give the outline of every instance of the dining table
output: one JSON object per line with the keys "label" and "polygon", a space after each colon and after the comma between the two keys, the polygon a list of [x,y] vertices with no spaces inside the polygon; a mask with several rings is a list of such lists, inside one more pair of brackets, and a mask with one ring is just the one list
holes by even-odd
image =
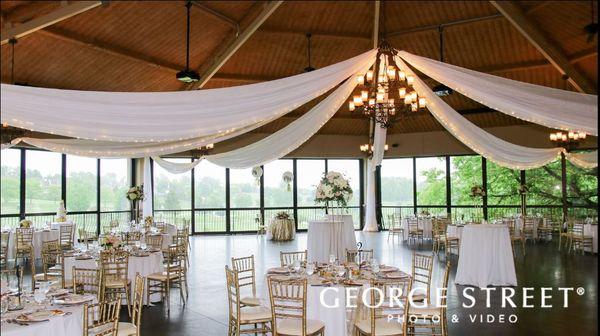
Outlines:
{"label": "dining table", "polygon": [[[41,229],[36,228],[33,233],[32,244],[35,258],[40,260],[43,242],[54,240],[60,240],[60,232],[58,228],[56,229],[47,228]],[[16,229],[8,230],[10,231],[10,235],[8,243],[7,258],[9,260],[14,258],[16,246]],[[75,236],[73,236],[73,243],[75,243]]]}
{"label": "dining table", "polygon": [[356,239],[353,224],[349,215],[330,216],[322,220],[317,220],[309,221],[308,228],[307,243],[308,261],[315,262],[325,262],[329,261],[331,255],[335,256],[336,260],[342,261],[346,261],[346,250],[356,249]]}

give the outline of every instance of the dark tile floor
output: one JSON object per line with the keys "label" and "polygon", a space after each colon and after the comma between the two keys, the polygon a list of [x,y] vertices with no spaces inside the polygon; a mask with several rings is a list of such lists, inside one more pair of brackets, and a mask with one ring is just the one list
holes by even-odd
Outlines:
{"label": "dark tile floor", "polygon": [[[502,308],[499,290],[491,294],[491,308],[485,308],[485,293],[476,288],[474,293],[477,303],[472,309],[461,308],[463,286],[453,284],[456,258],[450,258],[454,265],[450,277],[448,300],[449,335],[597,335],[598,295],[598,255],[570,255],[564,252],[558,252],[556,242],[550,243],[527,244],[527,257],[518,256],[515,260],[518,283],[514,300],[518,308]],[[255,255],[259,293],[265,292],[263,276],[267,268],[279,265],[279,251],[305,250],[306,246],[306,234],[298,234],[295,240],[290,242],[273,242],[252,235],[212,236],[195,236],[191,238],[191,268],[189,272],[190,295],[187,304],[183,306],[177,294],[172,296],[170,316],[161,303],[144,309],[142,317],[142,335],[226,335],[227,311],[224,266],[230,263],[231,257]],[[431,245],[424,244],[419,248],[387,240],[387,233],[368,233],[356,232],[357,240],[363,242],[363,248],[374,248],[378,261],[400,267],[403,271],[410,272],[412,249],[431,251]],[[568,308],[563,308],[563,295],[555,287],[584,287],[584,295],[570,294]],[[536,308],[522,308],[522,287],[533,287],[534,298],[530,300]],[[541,298],[540,287],[553,287],[552,298],[547,299],[547,304],[552,304],[554,308],[540,308]],[[434,283],[439,283],[445,259],[441,253],[435,260],[434,273]],[[487,313],[497,319],[492,323],[486,323]],[[517,317],[516,323],[509,323],[508,318],[512,313]],[[501,313],[507,320],[503,323],[498,322]],[[476,315],[477,321],[471,323],[469,315]],[[458,318],[458,322],[452,322],[453,318]],[[484,322],[479,321],[482,313]]]}

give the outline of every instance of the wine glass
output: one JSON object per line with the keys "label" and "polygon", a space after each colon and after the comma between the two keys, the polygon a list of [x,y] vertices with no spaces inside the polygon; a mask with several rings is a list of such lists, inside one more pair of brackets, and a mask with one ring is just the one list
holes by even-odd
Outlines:
{"label": "wine glass", "polygon": [[378,262],[375,261],[372,266],[372,272],[377,275],[380,271],[380,267]]}
{"label": "wine glass", "polygon": [[314,264],[310,263],[308,263],[306,267],[306,272],[310,277],[313,273],[314,274],[315,269]]}
{"label": "wine glass", "polygon": [[145,242],[140,244],[140,248],[143,250],[146,250],[147,249],[147,245]]}
{"label": "wine glass", "polygon": [[334,264],[336,260],[336,256],[332,254],[330,255],[329,256],[329,262],[330,264]]}
{"label": "wine glass", "polygon": [[301,269],[301,265],[300,260],[294,260],[293,265],[292,263],[292,267],[295,273],[299,273],[300,269]]}
{"label": "wine glass", "polygon": [[337,275],[339,278],[343,277],[346,271],[346,270],[344,266],[338,266],[336,270],[337,271]]}

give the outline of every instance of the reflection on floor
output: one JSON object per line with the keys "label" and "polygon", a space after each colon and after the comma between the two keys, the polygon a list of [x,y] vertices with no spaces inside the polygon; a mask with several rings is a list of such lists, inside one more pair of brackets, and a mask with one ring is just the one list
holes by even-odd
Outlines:
{"label": "reflection on floor", "polygon": [[[457,257],[449,258],[453,263],[453,272],[450,276],[448,306],[449,335],[594,335],[598,334],[597,319],[598,310],[597,303],[598,297],[597,256],[588,255],[582,256],[558,252],[556,243],[542,243],[528,244],[526,258],[519,255],[515,260],[519,286],[516,290],[515,302],[518,308],[501,308],[500,293],[492,292],[490,309],[485,309],[485,292],[475,289],[476,306],[469,309],[461,308],[462,294],[463,287],[454,285],[453,281]],[[187,305],[183,307],[177,295],[172,296],[170,317],[161,303],[143,310],[142,335],[227,335],[227,311],[224,266],[231,262],[231,257],[255,255],[257,271],[258,293],[265,293],[264,274],[267,268],[279,265],[279,251],[305,250],[306,246],[306,234],[298,234],[295,241],[282,243],[267,241],[264,237],[258,238],[253,235],[211,236],[195,236],[191,238],[190,296]],[[431,252],[431,245],[423,244],[420,248],[387,240],[387,233],[367,233],[357,232],[357,241],[363,242],[363,248],[373,248],[377,258],[380,262],[397,266],[410,273],[412,249]],[[557,291],[556,287],[582,287],[586,290],[582,296],[570,294],[569,307],[563,308],[562,292]],[[522,287],[535,287],[533,303],[536,308],[522,308]],[[553,287],[552,298],[547,300],[554,308],[540,308],[540,287]],[[445,258],[442,253],[435,261],[434,283],[439,283]],[[518,322],[509,324],[508,317],[512,314],[516,315]],[[495,318],[495,322],[487,324],[488,314]],[[506,319],[503,324],[497,321],[502,313]],[[471,323],[470,316],[476,316],[476,322]],[[458,318],[458,323],[453,323],[452,318]]]}

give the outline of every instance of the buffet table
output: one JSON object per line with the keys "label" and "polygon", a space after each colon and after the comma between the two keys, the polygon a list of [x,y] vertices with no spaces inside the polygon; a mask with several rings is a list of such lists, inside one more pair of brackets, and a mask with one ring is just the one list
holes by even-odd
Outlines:
{"label": "buffet table", "polygon": [[488,224],[475,224],[473,225],[465,225],[462,231],[458,264],[455,280],[455,284],[475,286],[482,288],[490,286],[516,286],[517,282],[509,232],[508,227],[504,225]]}

